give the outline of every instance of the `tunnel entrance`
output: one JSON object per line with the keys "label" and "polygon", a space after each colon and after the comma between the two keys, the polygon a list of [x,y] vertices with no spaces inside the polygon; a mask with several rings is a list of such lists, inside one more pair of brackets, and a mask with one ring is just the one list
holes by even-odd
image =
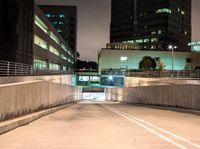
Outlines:
{"label": "tunnel entrance", "polygon": [[92,102],[104,102],[105,100],[105,95],[104,88],[83,88],[82,91],[82,101],[85,102],[85,101]]}

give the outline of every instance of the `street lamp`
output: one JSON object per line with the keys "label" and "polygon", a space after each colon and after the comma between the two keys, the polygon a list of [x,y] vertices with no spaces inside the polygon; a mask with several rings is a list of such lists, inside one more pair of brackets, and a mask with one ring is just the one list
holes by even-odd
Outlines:
{"label": "street lamp", "polygon": [[176,48],[178,47],[171,44],[169,46],[168,44],[168,49],[171,50],[172,60],[172,75],[175,75],[173,74],[174,72],[174,49],[178,49]]}

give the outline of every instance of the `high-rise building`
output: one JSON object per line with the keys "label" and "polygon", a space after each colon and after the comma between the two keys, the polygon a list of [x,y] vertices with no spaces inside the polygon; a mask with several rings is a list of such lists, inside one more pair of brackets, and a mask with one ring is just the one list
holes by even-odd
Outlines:
{"label": "high-rise building", "polygon": [[141,50],[160,50],[158,51],[168,50],[168,44],[173,44],[179,48],[173,50],[180,51],[190,51],[190,47],[188,45],[189,42],[191,42],[191,0],[122,0],[112,0],[111,25],[110,42],[123,42],[141,44]]}
{"label": "high-rise building", "polygon": [[49,19],[52,24],[57,30],[66,42],[69,43],[70,48],[74,51],[76,51],[77,45],[77,7],[75,6],[70,6],[46,5],[40,5],[40,7],[44,13],[47,18]]}
{"label": "high-rise building", "polygon": [[8,61],[27,64],[33,65],[33,68],[39,70],[44,70],[61,71],[66,72],[73,73],[74,69],[75,59],[75,53],[71,49],[68,44],[61,36],[39,8],[34,2],[34,0],[7,0],[1,2],[0,7],[0,14],[1,18],[0,29],[0,60]]}
{"label": "high-rise building", "polygon": [[16,62],[21,63],[32,64],[33,62],[33,35],[34,9],[34,1],[32,0],[8,0],[4,1],[0,1],[0,16],[1,20],[0,27],[0,60],[4,60]]}

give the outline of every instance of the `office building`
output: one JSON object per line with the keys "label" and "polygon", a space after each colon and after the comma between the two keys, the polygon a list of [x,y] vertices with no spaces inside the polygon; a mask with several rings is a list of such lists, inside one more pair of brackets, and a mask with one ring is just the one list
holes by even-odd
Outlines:
{"label": "office building", "polygon": [[121,49],[121,50],[102,48],[99,54],[99,73],[100,73],[105,70],[138,70],[140,61],[145,57],[148,56],[156,60],[157,58],[162,63],[164,67],[162,68],[165,70],[176,70],[190,70],[199,69],[200,67],[199,58],[200,60],[200,52],[182,52],[178,51],[174,52],[173,57],[171,52],[167,51],[153,51],[149,52],[149,50],[125,50]]}
{"label": "office building", "polygon": [[74,69],[75,54],[70,48],[68,44],[60,35],[54,27],[46,17],[40,9],[34,2],[34,0],[8,0],[1,2],[4,4],[0,5],[2,13],[0,14],[2,19],[0,19],[4,24],[0,27],[0,36],[1,40],[0,49],[0,60],[10,61],[20,63],[29,64],[34,66],[34,69],[45,70],[58,71],[62,71],[66,72],[73,73]]}
{"label": "office building", "polygon": [[77,7],[75,6],[66,6],[44,5],[40,5],[40,7],[44,13],[47,18],[49,19],[52,24],[60,34],[63,38],[69,45],[72,50],[75,51],[76,51],[77,45]]}
{"label": "office building", "polygon": [[172,44],[178,47],[175,51],[190,51],[190,47],[187,45],[191,40],[191,0],[122,0],[112,0],[111,24],[110,37],[110,42],[123,42],[136,43],[141,45],[141,50],[160,51],[164,51],[168,50],[168,45]]}
{"label": "office building", "polygon": [[32,0],[8,0],[4,1],[0,1],[0,16],[1,20],[0,27],[0,60],[4,60],[16,62],[21,63],[32,64],[33,62],[33,33],[34,11],[34,1]]}

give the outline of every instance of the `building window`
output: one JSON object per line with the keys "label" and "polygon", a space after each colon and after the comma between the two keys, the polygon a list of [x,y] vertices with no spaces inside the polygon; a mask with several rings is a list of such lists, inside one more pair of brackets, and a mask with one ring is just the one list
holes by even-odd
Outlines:
{"label": "building window", "polygon": [[135,43],[143,43],[143,39],[137,39],[139,40],[135,40]]}
{"label": "building window", "polygon": [[47,67],[47,62],[43,60],[35,58],[34,59],[34,68],[37,69],[46,69]]}
{"label": "building window", "polygon": [[68,50],[66,46],[62,43],[60,44],[63,50],[67,52],[68,52]]}
{"label": "building window", "polygon": [[121,62],[125,62],[128,61],[128,57],[122,57],[120,58]]}
{"label": "building window", "polygon": [[52,17],[51,16],[51,14],[48,13],[44,15],[47,17],[48,18]]}
{"label": "building window", "polygon": [[158,30],[158,34],[162,34],[162,30]]}
{"label": "building window", "polygon": [[47,42],[46,42],[42,39],[39,37],[35,35],[34,38],[34,43],[44,49],[48,50],[48,47]]}
{"label": "building window", "polygon": [[49,69],[52,70],[60,70],[60,65],[52,63],[49,63]]}
{"label": "building window", "polygon": [[59,23],[56,21],[52,21],[52,22],[53,25],[57,25]]}
{"label": "building window", "polygon": [[154,35],[158,34],[154,31],[150,33],[152,34],[150,35]]}
{"label": "building window", "polygon": [[155,12],[159,14],[160,13],[168,13],[168,14],[172,13],[172,10],[168,8],[161,8],[163,9],[159,9]]}
{"label": "building window", "polygon": [[48,33],[48,28],[36,14],[35,19],[35,24],[42,30],[46,33]]}
{"label": "building window", "polygon": [[150,41],[149,39],[144,39],[144,43],[146,43]]}
{"label": "building window", "polygon": [[58,34],[59,33],[64,32],[60,29],[57,29]]}
{"label": "building window", "polygon": [[64,22],[63,21],[59,21],[59,25],[64,25]]}
{"label": "building window", "polygon": [[65,18],[65,15],[64,14],[60,14],[59,17],[61,18]]}
{"label": "building window", "polygon": [[181,14],[184,15],[185,15],[185,11],[181,11]]}
{"label": "building window", "polygon": [[59,51],[55,48],[52,46],[50,46],[50,50],[49,48],[50,52],[51,52],[58,56],[59,56]]}
{"label": "building window", "polygon": [[61,58],[65,60],[67,60],[67,57],[65,55],[61,54]]}
{"label": "building window", "polygon": [[151,42],[157,42],[159,40],[157,38],[153,38],[152,37]]}
{"label": "building window", "polygon": [[50,36],[58,45],[60,42],[56,35],[52,32],[50,32]]}

